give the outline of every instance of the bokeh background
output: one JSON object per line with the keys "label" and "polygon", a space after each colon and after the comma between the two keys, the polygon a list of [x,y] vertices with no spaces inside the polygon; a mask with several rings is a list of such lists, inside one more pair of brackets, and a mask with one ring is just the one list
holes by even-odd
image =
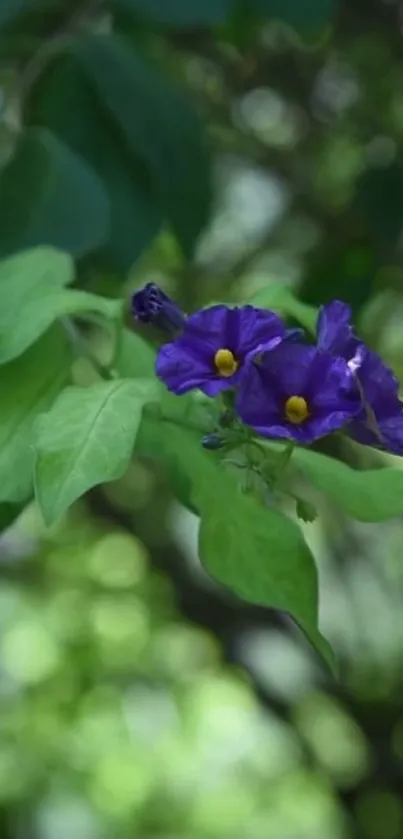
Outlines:
{"label": "bokeh background", "polygon": [[[317,558],[321,583],[321,625],[340,657],[342,678],[335,684],[298,633],[284,617],[243,604],[211,582],[201,568],[197,557],[197,519],[177,502],[165,475],[155,463],[136,458],[122,481],[91,491],[58,526],[46,531],[34,506],[1,508],[0,567],[0,829],[3,839],[399,839],[403,836],[403,521],[379,525],[357,524],[321,500],[319,520],[303,528]],[[43,216],[34,226],[36,240],[58,242],[76,209],[60,194],[57,171],[41,205],[40,159],[20,150],[21,126],[43,119],[43,88],[55,78],[54,56],[61,42],[77,31],[123,32],[198,109],[212,155],[214,200],[210,221],[198,239],[193,259],[185,262],[170,231],[148,224],[147,208],[125,200],[127,240],[111,259],[87,246],[74,247],[81,285],[99,293],[126,298],[146,281],[158,282],[189,311],[213,300],[241,300],[270,281],[293,288],[302,302],[317,305],[336,297],[350,302],[360,332],[403,377],[403,12],[398,0],[346,0],[334,4],[316,0],[267,2],[263,20],[252,13],[246,0],[226,16],[222,2],[115,0],[114,4],[0,1],[0,252],[16,250],[27,241],[26,226],[37,206],[63,209],[49,234]],[[75,94],[68,81],[62,107],[82,142],[95,143],[75,109]],[[97,137],[104,150],[116,152],[113,131]],[[94,329],[87,337],[102,355],[104,337]]]}

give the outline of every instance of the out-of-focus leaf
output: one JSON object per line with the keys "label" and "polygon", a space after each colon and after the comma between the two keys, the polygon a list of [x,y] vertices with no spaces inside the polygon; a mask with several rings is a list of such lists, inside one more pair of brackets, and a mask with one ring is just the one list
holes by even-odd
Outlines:
{"label": "out-of-focus leaf", "polygon": [[24,504],[12,503],[0,503],[0,534],[9,528],[18,517],[24,508]]}
{"label": "out-of-focus leaf", "polygon": [[63,287],[74,279],[74,263],[68,255],[49,247],[34,248],[22,254],[9,258],[0,264],[0,365],[8,362],[20,355],[43,334],[57,318],[67,315],[96,315],[108,321],[119,321],[122,317],[123,301],[106,298],[74,289],[67,289]]}
{"label": "out-of-focus leaf", "polygon": [[292,461],[301,471],[310,484],[328,496],[351,516],[359,521],[374,522],[383,521],[401,515],[403,511],[403,470],[399,468],[389,467],[373,470],[356,470],[337,460],[307,449],[297,448],[294,453]]}
{"label": "out-of-focus leaf", "polygon": [[182,95],[172,87],[125,41],[116,37],[87,37],[77,41],[72,49],[86,73],[100,104],[107,112],[123,144],[136,161],[141,161],[149,176],[156,202],[175,232],[185,254],[191,256],[199,235],[209,219],[212,195],[209,159],[202,134],[202,126],[195,111]]}
{"label": "out-of-focus leaf", "polygon": [[156,353],[153,347],[146,342],[143,338],[136,333],[128,329],[124,329],[120,339],[118,352],[114,365],[122,378],[152,378],[155,374],[155,365]]}
{"label": "out-of-focus leaf", "polygon": [[62,392],[49,412],[41,416],[36,425],[33,443],[36,452],[35,473],[36,496],[47,526],[58,519],[74,501],[94,486],[121,477],[129,463],[145,403],[156,397],[156,386],[153,380],[119,380],[97,383],[87,388],[69,387]]}
{"label": "out-of-focus leaf", "polygon": [[257,15],[262,18],[266,18],[277,20],[286,23],[302,33],[317,32],[326,27],[332,24],[337,8],[339,0],[249,0],[248,7]]}
{"label": "out-of-focus leaf", "polygon": [[33,427],[37,416],[48,408],[68,378],[72,357],[72,352],[62,329],[56,326],[21,357],[0,369],[0,475],[0,502],[21,502],[27,499],[32,491],[33,473]]}
{"label": "out-of-focus leaf", "polygon": [[299,297],[307,304],[312,304],[317,306],[335,299],[341,299],[348,303],[356,313],[366,302],[370,293],[377,267],[377,262],[372,245],[369,241],[347,243],[344,239],[341,243],[328,240],[324,248],[316,255],[314,264],[310,266],[305,279],[299,289]]}
{"label": "out-of-focus leaf", "polygon": [[393,244],[399,236],[403,227],[403,165],[395,162],[392,166],[366,170],[357,185],[357,193],[356,200],[357,206],[365,218],[371,231],[378,241],[388,244]]}
{"label": "out-of-focus leaf", "polygon": [[315,334],[317,315],[317,309],[298,300],[294,295],[291,289],[279,283],[270,283],[256,293],[249,302],[253,305],[271,310],[282,316],[294,318],[299,323],[307,329],[310,333]]}
{"label": "out-of-focus leaf", "polygon": [[143,16],[153,22],[175,28],[209,27],[222,22],[228,17],[234,5],[234,0],[202,0],[198,2],[194,0],[113,0],[113,4],[116,8],[133,13],[137,16]]}
{"label": "out-of-focus leaf", "polygon": [[[46,125],[88,163],[101,179],[110,203],[110,227],[104,249],[105,257],[112,267],[120,271],[127,270],[154,238],[162,225],[162,215],[156,204],[148,174],[138,157],[130,152],[111,115],[90,84],[86,72],[74,55],[64,55],[59,57],[37,87],[32,98],[31,107],[31,120]],[[130,114],[134,113],[135,96],[133,92],[126,106]]]}
{"label": "out-of-focus leaf", "polygon": [[62,288],[74,280],[74,264],[70,256],[50,247],[38,247],[0,262],[0,364],[7,362],[21,354],[47,329],[56,316],[52,311],[51,301],[62,293]]}
{"label": "out-of-focus leaf", "polygon": [[33,4],[33,0],[1,0],[0,9],[0,27],[4,27],[14,22],[22,12],[30,10]]}
{"label": "out-of-focus leaf", "polygon": [[11,161],[0,173],[0,254],[6,255],[15,251],[41,244],[49,244],[79,256],[98,248],[106,239],[109,222],[109,210],[107,198],[99,178],[72,150],[46,130],[31,129],[24,134]]}

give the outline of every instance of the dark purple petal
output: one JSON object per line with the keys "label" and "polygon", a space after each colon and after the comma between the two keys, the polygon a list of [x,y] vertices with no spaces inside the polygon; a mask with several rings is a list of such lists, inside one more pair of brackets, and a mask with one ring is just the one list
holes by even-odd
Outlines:
{"label": "dark purple petal", "polygon": [[156,374],[164,382],[168,389],[179,395],[193,389],[201,388],[212,376],[212,370],[208,358],[201,352],[197,352],[197,348],[188,346],[181,338],[174,342],[163,345],[159,350],[156,362]]}
{"label": "dark purple petal", "polygon": [[317,323],[317,340],[318,348],[330,351],[337,352],[342,348],[344,344],[351,336],[352,332],[352,328],[350,324],[351,316],[351,308],[346,304],[341,301],[335,300],[329,304],[323,305],[319,311]]}
{"label": "dark purple petal", "polygon": [[236,402],[236,409],[242,421],[259,431],[268,424],[271,426],[279,423],[279,414],[285,402],[286,396],[281,384],[275,375],[263,365],[252,363],[247,367],[239,383]]}
{"label": "dark purple petal", "polygon": [[358,416],[347,426],[346,431],[350,437],[360,443],[396,454],[403,454],[403,405],[397,398],[393,404],[389,401],[389,408],[387,413],[386,405],[383,405],[383,410],[377,412],[370,407],[369,413],[363,409]]}
{"label": "dark purple petal", "polygon": [[312,377],[311,372],[311,366],[320,355],[314,346],[302,345],[284,342],[281,345],[263,356],[262,363],[266,377],[271,379],[274,387],[274,380],[281,388],[282,392],[288,396],[302,394],[310,386]]}
{"label": "dark purple petal", "polygon": [[363,363],[356,373],[362,399],[362,408],[359,414],[348,427],[347,432],[352,438],[361,443],[398,454],[403,453],[402,441],[403,433],[402,404],[399,399],[398,393],[399,385],[396,377],[375,352],[368,350]]}
{"label": "dark purple petal", "polygon": [[270,350],[279,344],[285,336],[285,327],[280,318],[272,312],[247,305],[242,307],[236,307],[229,310],[226,327],[226,336],[227,344],[235,353],[238,357],[243,359],[260,353],[266,350]]}
{"label": "dark purple petal", "polygon": [[399,386],[398,380],[390,368],[386,366],[378,354],[373,351],[368,350],[362,365],[357,371],[357,376],[363,392],[364,398],[380,416],[388,416],[393,413],[397,403]]}
{"label": "dark purple petal", "polygon": [[334,357],[329,353],[317,352],[311,363],[309,372],[310,380],[306,390],[307,397],[317,411],[330,411],[344,404],[350,412],[358,413],[361,406],[360,392],[357,386],[355,376],[350,370],[346,361],[339,357]]}
{"label": "dark purple petal", "polygon": [[356,366],[360,358],[360,353],[363,354],[365,347],[356,336],[350,323],[351,311],[350,307],[344,303],[336,300],[331,303],[321,307],[318,317],[317,328],[317,345],[319,349],[331,352],[333,355],[337,355]]}
{"label": "dark purple petal", "polygon": [[229,309],[223,305],[219,304],[208,308],[200,310],[189,316],[187,320],[185,334],[189,342],[198,342],[204,345],[206,354],[209,353],[213,357],[217,350],[225,347],[224,341],[226,337],[226,326]]}

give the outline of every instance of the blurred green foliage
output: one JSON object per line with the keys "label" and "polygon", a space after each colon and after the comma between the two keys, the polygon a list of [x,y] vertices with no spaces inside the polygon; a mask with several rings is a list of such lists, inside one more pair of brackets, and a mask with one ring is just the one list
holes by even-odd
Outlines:
{"label": "blurred green foliage", "polygon": [[[22,434],[30,434],[37,411],[47,408],[66,379],[72,360],[70,351],[49,333],[35,345],[41,376],[31,381],[24,355],[0,370],[0,391],[9,397],[0,422],[1,518],[0,560],[0,817],[2,837],[13,839],[158,839],[400,839],[403,831],[402,574],[403,523],[355,524],[333,506],[338,490],[331,475],[326,498],[311,495],[321,519],[303,528],[318,562],[323,591],[322,626],[342,660],[341,684],[330,683],[287,625],[240,606],[208,581],[195,559],[194,519],[175,503],[165,475],[150,462],[150,440],[139,439],[137,456],[123,479],[91,494],[56,527],[45,530],[29,500],[31,460],[9,455]],[[402,20],[398,2],[375,0],[115,0],[0,0],[0,252],[3,257],[33,245],[57,245],[79,258],[74,291],[126,297],[147,280],[158,281],[189,310],[210,300],[240,300],[264,293],[270,281],[279,301],[298,291],[298,317],[312,318],[310,306],[337,297],[350,301],[363,334],[403,378],[402,297],[403,269],[403,84]],[[117,356],[117,369],[145,377],[153,363],[152,351],[128,322]],[[94,326],[86,336],[101,365],[111,354],[111,341]],[[74,365],[74,381],[87,383],[94,374],[82,358]],[[11,296],[4,317],[13,339],[18,298]],[[362,509],[363,499],[352,486],[348,504]],[[186,503],[189,486],[173,487]]]}

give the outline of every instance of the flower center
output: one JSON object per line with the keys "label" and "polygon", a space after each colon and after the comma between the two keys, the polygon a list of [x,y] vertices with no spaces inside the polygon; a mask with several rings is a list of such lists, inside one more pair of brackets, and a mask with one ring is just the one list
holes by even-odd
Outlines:
{"label": "flower center", "polygon": [[215,353],[214,362],[218,374],[223,377],[230,377],[237,371],[239,364],[231,350],[225,348],[221,348]]}
{"label": "flower center", "polygon": [[293,395],[288,398],[285,404],[285,414],[288,421],[294,424],[300,424],[308,418],[310,414],[307,402],[303,396]]}

